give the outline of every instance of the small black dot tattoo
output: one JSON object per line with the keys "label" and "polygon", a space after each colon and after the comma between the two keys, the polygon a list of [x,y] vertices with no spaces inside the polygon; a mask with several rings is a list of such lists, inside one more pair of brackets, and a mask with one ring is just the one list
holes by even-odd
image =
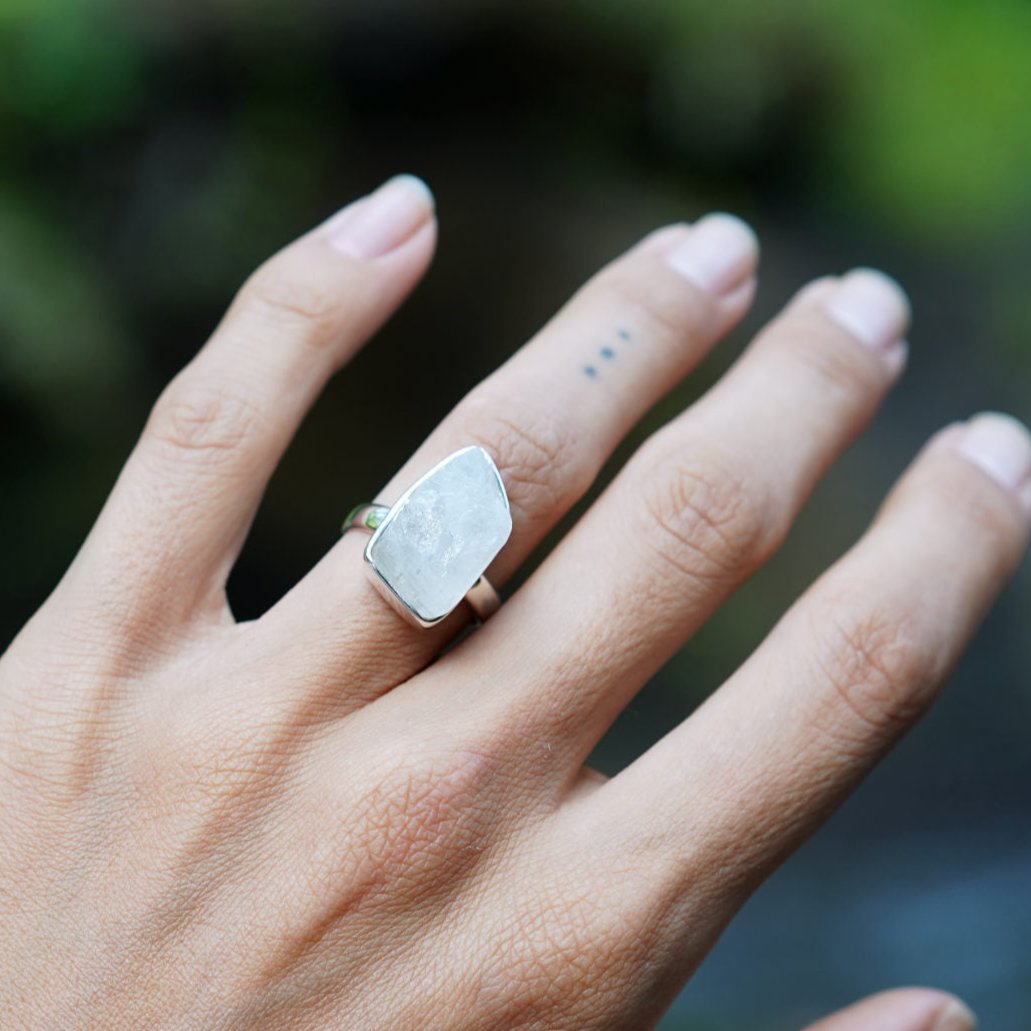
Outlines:
{"label": "small black dot tattoo", "polygon": [[584,373],[590,378],[595,378],[597,375],[597,370],[595,366],[589,365],[584,367]]}
{"label": "small black dot tattoo", "polygon": [[625,329],[620,329],[617,334],[618,338],[624,341],[628,341],[631,339],[631,335],[629,331]]}
{"label": "small black dot tattoo", "polygon": [[607,360],[611,360],[615,358],[615,352],[612,347],[605,346],[600,349],[600,355]]}

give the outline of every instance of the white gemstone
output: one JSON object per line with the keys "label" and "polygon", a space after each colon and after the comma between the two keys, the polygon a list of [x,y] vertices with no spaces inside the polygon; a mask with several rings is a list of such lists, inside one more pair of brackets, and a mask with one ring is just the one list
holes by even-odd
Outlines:
{"label": "white gemstone", "polygon": [[368,543],[364,556],[393,594],[424,623],[435,623],[452,611],[484,572],[511,534],[512,524],[510,510],[501,477],[488,452],[475,445],[455,452],[427,473],[401,496]]}

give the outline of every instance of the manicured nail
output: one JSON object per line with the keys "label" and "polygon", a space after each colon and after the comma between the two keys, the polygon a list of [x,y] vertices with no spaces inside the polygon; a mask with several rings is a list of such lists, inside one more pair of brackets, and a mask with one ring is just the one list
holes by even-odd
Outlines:
{"label": "manicured nail", "polygon": [[1019,421],[1008,415],[990,412],[977,415],[967,423],[965,431],[958,442],[958,452],[979,467],[1005,488],[1026,496],[1025,488],[1031,477],[1031,435]]}
{"label": "manicured nail", "polygon": [[330,242],[337,249],[360,260],[371,260],[385,255],[406,241],[427,222],[434,210],[433,194],[422,180],[412,175],[399,175],[390,179],[371,194],[356,201],[336,216],[330,230]]}
{"label": "manicured nail", "polygon": [[730,294],[754,275],[758,257],[759,245],[755,234],[749,226],[737,217],[726,214],[713,214],[705,217],[691,227],[687,236],[667,253],[666,260],[679,273],[707,292],[718,295]]}
{"label": "manicured nail", "polygon": [[977,1019],[971,1010],[958,999],[954,999],[940,1013],[931,1027],[930,1031],[976,1031],[977,1025]]}
{"label": "manicured nail", "polygon": [[824,308],[831,317],[861,342],[874,349],[888,350],[900,341],[907,330],[910,319],[910,306],[904,291],[893,279],[878,271],[859,268],[847,274],[824,300]]}

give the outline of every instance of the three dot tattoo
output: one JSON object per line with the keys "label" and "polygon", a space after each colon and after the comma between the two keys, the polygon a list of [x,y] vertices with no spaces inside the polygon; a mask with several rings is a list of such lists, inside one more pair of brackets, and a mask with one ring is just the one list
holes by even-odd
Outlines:
{"label": "three dot tattoo", "polygon": [[[611,346],[605,345],[599,348],[598,355],[607,362],[613,361],[616,357],[616,350]],[[592,364],[584,365],[583,372],[588,378],[595,379],[599,374],[599,366]],[[632,339],[631,334],[627,329],[619,329],[616,335],[621,341],[628,342]]]}

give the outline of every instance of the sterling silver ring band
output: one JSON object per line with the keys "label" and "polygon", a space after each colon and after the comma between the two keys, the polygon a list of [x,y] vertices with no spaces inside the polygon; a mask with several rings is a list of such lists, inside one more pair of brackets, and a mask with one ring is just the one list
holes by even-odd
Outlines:
{"label": "sterling silver ring band", "polygon": [[427,472],[391,506],[367,502],[354,507],[343,522],[342,533],[355,529],[371,534],[363,556],[374,586],[402,616],[421,627],[430,627],[442,621],[465,599],[481,624],[500,607],[500,596],[483,573],[511,535],[512,524],[507,494],[494,461],[482,447],[472,446],[454,452]]}

